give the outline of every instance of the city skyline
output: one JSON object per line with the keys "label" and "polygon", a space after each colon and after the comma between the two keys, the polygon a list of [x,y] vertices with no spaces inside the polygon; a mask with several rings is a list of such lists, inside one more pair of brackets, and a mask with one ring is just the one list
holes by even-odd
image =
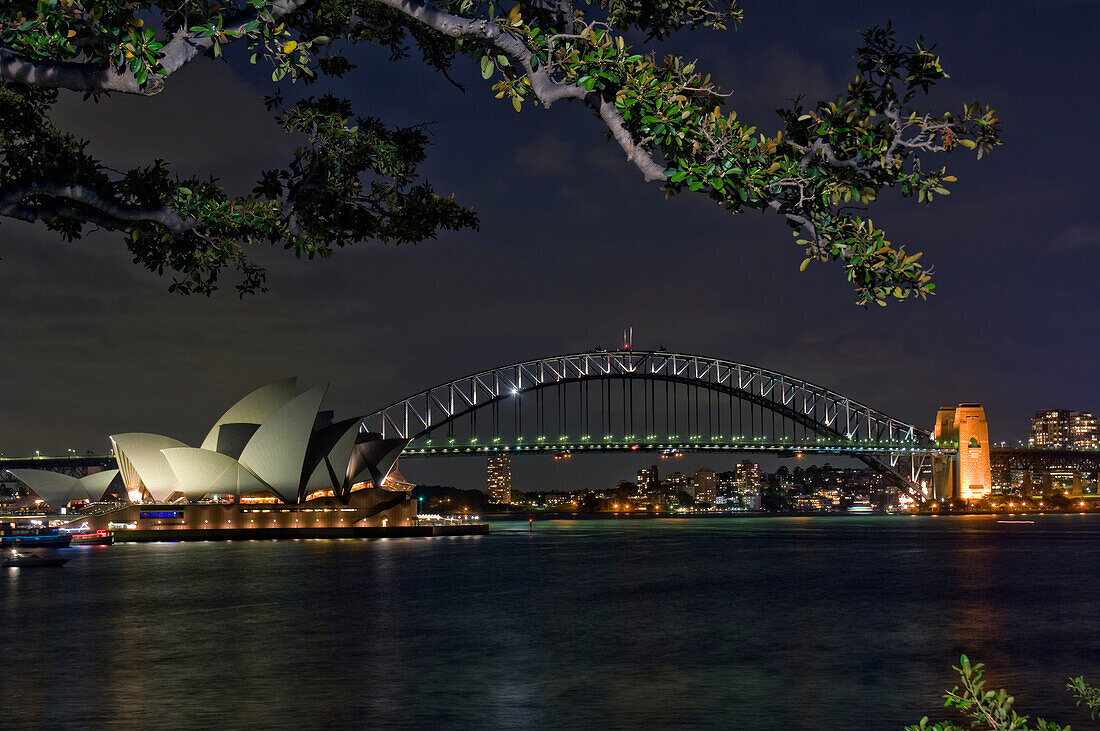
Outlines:
{"label": "city skyline", "polygon": [[[1090,412],[1045,409],[1037,411],[1031,421],[1031,436],[1026,444],[1037,449],[1074,449],[1095,450],[1097,446],[1097,429],[1096,420]],[[446,484],[471,487],[468,473],[463,477],[465,470],[461,469],[461,460],[452,460],[444,465],[435,460],[425,464],[416,459],[416,451],[407,456],[414,460],[412,474],[417,478],[412,483],[431,484]],[[945,412],[949,422],[954,419],[955,408],[940,408],[935,429],[936,438],[961,444],[969,439],[972,453],[975,446],[982,444],[990,446],[1007,446],[1007,440],[990,441],[983,415],[981,431],[968,431],[966,435],[948,434],[940,435],[941,423]],[[499,498],[511,490],[510,460],[506,453],[500,453],[503,468],[489,467],[490,484],[496,481],[501,483],[499,488],[489,490],[490,496],[497,496],[498,502],[507,502],[507,498]],[[552,483],[561,478],[545,472],[540,479],[544,482],[533,487],[537,491],[553,490]],[[987,486],[979,489],[977,495],[988,493],[990,481],[987,465],[983,476],[974,481]],[[260,391],[294,381],[292,379],[283,379],[263,387]],[[961,475],[948,478],[956,481],[969,479],[967,469],[964,465]],[[982,410],[978,404],[961,404],[959,408],[965,411],[971,407],[976,407],[980,416]],[[815,461],[821,464],[827,464],[828,456],[823,458],[819,455]],[[852,455],[833,455],[834,459],[851,459]],[[150,434],[138,434],[133,436],[163,439]],[[970,454],[960,454],[963,464],[967,463]],[[632,352],[624,346],[618,349],[619,354]],[[177,440],[169,440],[172,446],[182,446]],[[78,450],[69,450],[67,454],[85,454]],[[558,461],[563,454],[555,454],[554,462]],[[204,449],[211,438],[208,434],[204,443]],[[1015,443],[1021,446],[1026,445],[1023,439]],[[16,455],[5,455],[0,451],[0,457],[11,457]],[[118,452],[112,437],[112,449]],[[964,499],[970,491],[963,489]],[[563,456],[571,456],[567,449]],[[503,475],[494,479],[493,474]],[[722,423],[719,415],[718,421],[712,423]],[[50,456],[40,452],[41,456]],[[799,460],[805,455],[799,454]]]}

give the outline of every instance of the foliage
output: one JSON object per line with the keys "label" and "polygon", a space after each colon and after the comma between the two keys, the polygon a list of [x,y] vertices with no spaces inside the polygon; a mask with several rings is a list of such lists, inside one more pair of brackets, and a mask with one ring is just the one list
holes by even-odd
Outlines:
{"label": "foliage", "polygon": [[925,155],[968,148],[981,157],[999,143],[999,122],[994,111],[973,102],[957,113],[928,114],[915,102],[947,76],[933,47],[922,40],[903,46],[889,25],[864,30],[849,88],[835,99],[777,109],[782,127],[770,136],[723,107],[727,96],[693,63],[672,55],[660,60],[625,41],[631,30],[659,39],[686,27],[725,28],[743,17],[737,0],[522,0],[507,5],[494,0],[14,0],[0,7],[0,122],[4,123],[0,169],[0,215],[39,221],[73,239],[93,225],[122,232],[136,260],[153,270],[172,269],[187,276],[172,286],[183,292],[211,292],[223,267],[243,272],[242,292],[262,288],[264,275],[245,254],[249,244],[280,244],[300,255],[325,255],[356,240],[418,241],[444,229],[477,226],[474,214],[416,180],[426,141],[421,128],[389,129],[377,119],[353,119],[348,102],[325,94],[285,108],[277,91],[270,104],[285,129],[310,137],[284,170],[265,172],[251,196],[231,197],[212,180],[177,180],[159,160],[142,169],[117,173],[85,154],[85,144],[53,127],[46,116],[59,88],[82,90],[90,100],[107,93],[154,94],[164,88],[173,73],[199,54],[220,58],[228,43],[247,46],[251,63],[270,66],[272,83],[346,77],[355,70],[345,51],[354,43],[381,46],[397,59],[418,50],[424,63],[446,74],[459,59],[475,60],[497,95],[519,111],[527,104],[548,106],[563,99],[580,100],[601,118],[610,136],[647,180],[662,184],[668,196],[700,192],[730,212],[770,209],[785,218],[806,254],[802,269],[814,261],[840,261],[862,304],[930,294],[935,288],[919,254],[891,244],[863,209],[889,187],[924,205],[947,193],[954,177],[921,161]]}
{"label": "foliage", "polygon": [[[961,655],[959,666],[952,667],[960,676],[962,689],[956,686],[945,694],[945,706],[956,709],[971,722],[965,726],[949,721],[931,722],[928,717],[922,718],[919,724],[909,726],[905,731],[964,731],[968,729],[982,729],[989,731],[1070,731],[1070,727],[1036,718],[1033,726],[1028,716],[1021,716],[1013,709],[1014,699],[1006,690],[986,690],[983,675],[984,664],[978,663],[972,664],[966,655]],[[1066,687],[1077,698],[1077,705],[1087,707],[1093,719],[1100,717],[1100,689],[1089,685],[1082,676],[1068,680]]]}
{"label": "foliage", "polygon": [[1077,676],[1068,681],[1066,687],[1074,696],[1078,707],[1084,707],[1088,709],[1092,720],[1100,719],[1100,689],[1087,683],[1083,676]]}

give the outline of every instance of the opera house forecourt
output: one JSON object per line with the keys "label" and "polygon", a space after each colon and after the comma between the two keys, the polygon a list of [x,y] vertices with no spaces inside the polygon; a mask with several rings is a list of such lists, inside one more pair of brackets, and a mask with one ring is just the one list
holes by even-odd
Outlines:
{"label": "opera house forecourt", "polygon": [[44,501],[55,515],[64,513],[68,521],[95,530],[112,530],[118,540],[165,540],[196,539],[248,537],[333,537],[427,535],[485,532],[485,525],[423,525],[417,518],[416,503],[402,482],[399,490],[389,490],[387,479],[407,440],[384,438],[364,430],[361,416],[333,422],[333,412],[320,410],[328,386],[299,390],[295,377],[269,383],[240,399],[218,419],[198,447],[188,445],[171,437],[147,433],[112,434],[110,440],[117,467],[78,478],[47,470],[13,469],[9,471]]}

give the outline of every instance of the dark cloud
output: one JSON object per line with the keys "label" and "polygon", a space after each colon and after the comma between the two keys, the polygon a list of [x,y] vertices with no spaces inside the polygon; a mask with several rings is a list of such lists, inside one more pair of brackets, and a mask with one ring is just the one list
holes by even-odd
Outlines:
{"label": "dark cloud", "polygon": [[[1100,385],[1095,378],[1100,332],[1095,313],[1096,229],[1092,224],[1094,160],[1074,140],[1089,139],[1100,107],[1093,70],[1100,65],[1100,51],[1089,35],[1100,22],[1095,3],[1048,12],[1020,3],[914,6],[796,1],[776,7],[750,3],[743,28],[727,33],[687,32],[659,48],[695,58],[729,91],[741,117],[772,130],[775,108],[800,93],[829,99],[850,79],[857,29],[892,17],[903,36],[933,38],[952,77],[932,102],[951,109],[978,98],[996,105],[1004,118],[1006,145],[982,163],[960,154],[943,160],[959,178],[952,195],[925,207],[888,195],[869,212],[877,224],[935,265],[939,287],[931,300],[860,309],[838,267],[818,264],[799,274],[801,254],[781,220],[755,213],[732,217],[704,198],[685,196],[666,202],[658,189],[642,182],[588,111],[568,103],[516,113],[486,90],[474,64],[458,73],[466,94],[413,61],[391,64],[381,52],[355,52],[359,68],[343,87],[360,111],[400,124],[431,122],[432,147],[424,171],[436,187],[479,209],[482,228],[407,247],[357,246],[324,261],[300,262],[275,249],[256,252],[270,268],[270,294],[241,301],[229,289],[210,299],[167,295],[167,283],[132,265],[116,238],[101,234],[67,245],[37,227],[0,223],[0,338],[6,347],[0,363],[0,452],[106,447],[105,435],[123,429],[162,432],[195,442],[224,407],[254,385],[289,374],[333,386],[328,403],[344,414],[368,412],[428,385],[502,363],[615,343],[623,326],[634,325],[636,342],[756,363],[820,382],[897,416],[929,425],[939,404],[978,399],[987,406],[993,439],[1018,439],[1032,410],[1052,406],[1100,410]],[[187,70],[155,99],[113,98],[95,107],[67,100],[57,118],[94,140],[95,151],[116,168],[161,156],[185,173],[213,172],[238,189],[250,186],[259,170],[285,162],[296,142],[280,133],[263,107],[263,70],[205,62]],[[548,460],[523,462],[516,473],[527,489],[582,480],[593,487],[627,477],[650,457],[579,461],[567,471]],[[411,479],[477,485],[484,465],[470,461],[408,463],[402,469]],[[699,459],[680,468],[719,465]]]}
{"label": "dark cloud", "polygon": [[518,168],[536,176],[550,176],[566,174],[573,167],[580,163],[576,158],[576,152],[573,145],[552,134],[544,134],[518,148],[515,155],[515,162]]}
{"label": "dark cloud", "polygon": [[1051,245],[1053,250],[1073,251],[1085,249],[1093,249],[1100,248],[1100,224],[1074,224],[1067,228],[1058,236],[1054,239]]}

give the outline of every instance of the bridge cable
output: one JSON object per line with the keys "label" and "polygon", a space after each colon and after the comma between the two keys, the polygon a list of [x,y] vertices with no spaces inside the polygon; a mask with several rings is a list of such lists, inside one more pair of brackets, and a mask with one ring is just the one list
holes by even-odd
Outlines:
{"label": "bridge cable", "polygon": [[687,436],[689,440],[693,433],[692,414],[692,410],[691,406],[692,400],[692,384],[689,383],[685,385],[685,398],[686,402],[685,406],[687,421]]}
{"label": "bridge cable", "polygon": [[633,389],[633,379],[629,379],[629,415],[630,419],[629,430],[632,436],[634,432],[633,417],[634,400]]}
{"label": "bridge cable", "polygon": [[[712,425],[711,429],[712,441],[715,433],[715,430],[713,426],[713,422],[715,415],[712,402],[713,390],[708,390],[708,411],[711,415]],[[719,408],[717,411],[717,431],[721,433],[721,413],[720,402],[721,398],[719,396]]]}
{"label": "bridge cable", "polygon": [[665,441],[670,434],[669,425],[669,415],[670,411],[669,402],[669,382],[665,381],[663,383],[665,394]]}
{"label": "bridge cable", "polygon": [[612,402],[612,398],[613,382],[609,381],[607,385],[606,394],[607,402],[606,406],[607,420],[607,430],[606,434],[609,436],[613,436],[613,425]]}
{"label": "bridge cable", "polygon": [[620,379],[620,384],[622,396],[620,403],[622,407],[622,427],[623,441],[625,441],[627,430],[627,417],[626,400],[627,382],[626,378]]}
{"label": "bridge cable", "polygon": [[678,400],[679,383],[672,383],[672,400],[673,422],[673,431],[678,433],[679,429],[679,415]]}
{"label": "bridge cable", "polygon": [[695,406],[695,431],[699,432],[698,436],[701,436],[702,432],[700,415],[699,411],[700,409],[700,389],[698,385],[694,386]]}

